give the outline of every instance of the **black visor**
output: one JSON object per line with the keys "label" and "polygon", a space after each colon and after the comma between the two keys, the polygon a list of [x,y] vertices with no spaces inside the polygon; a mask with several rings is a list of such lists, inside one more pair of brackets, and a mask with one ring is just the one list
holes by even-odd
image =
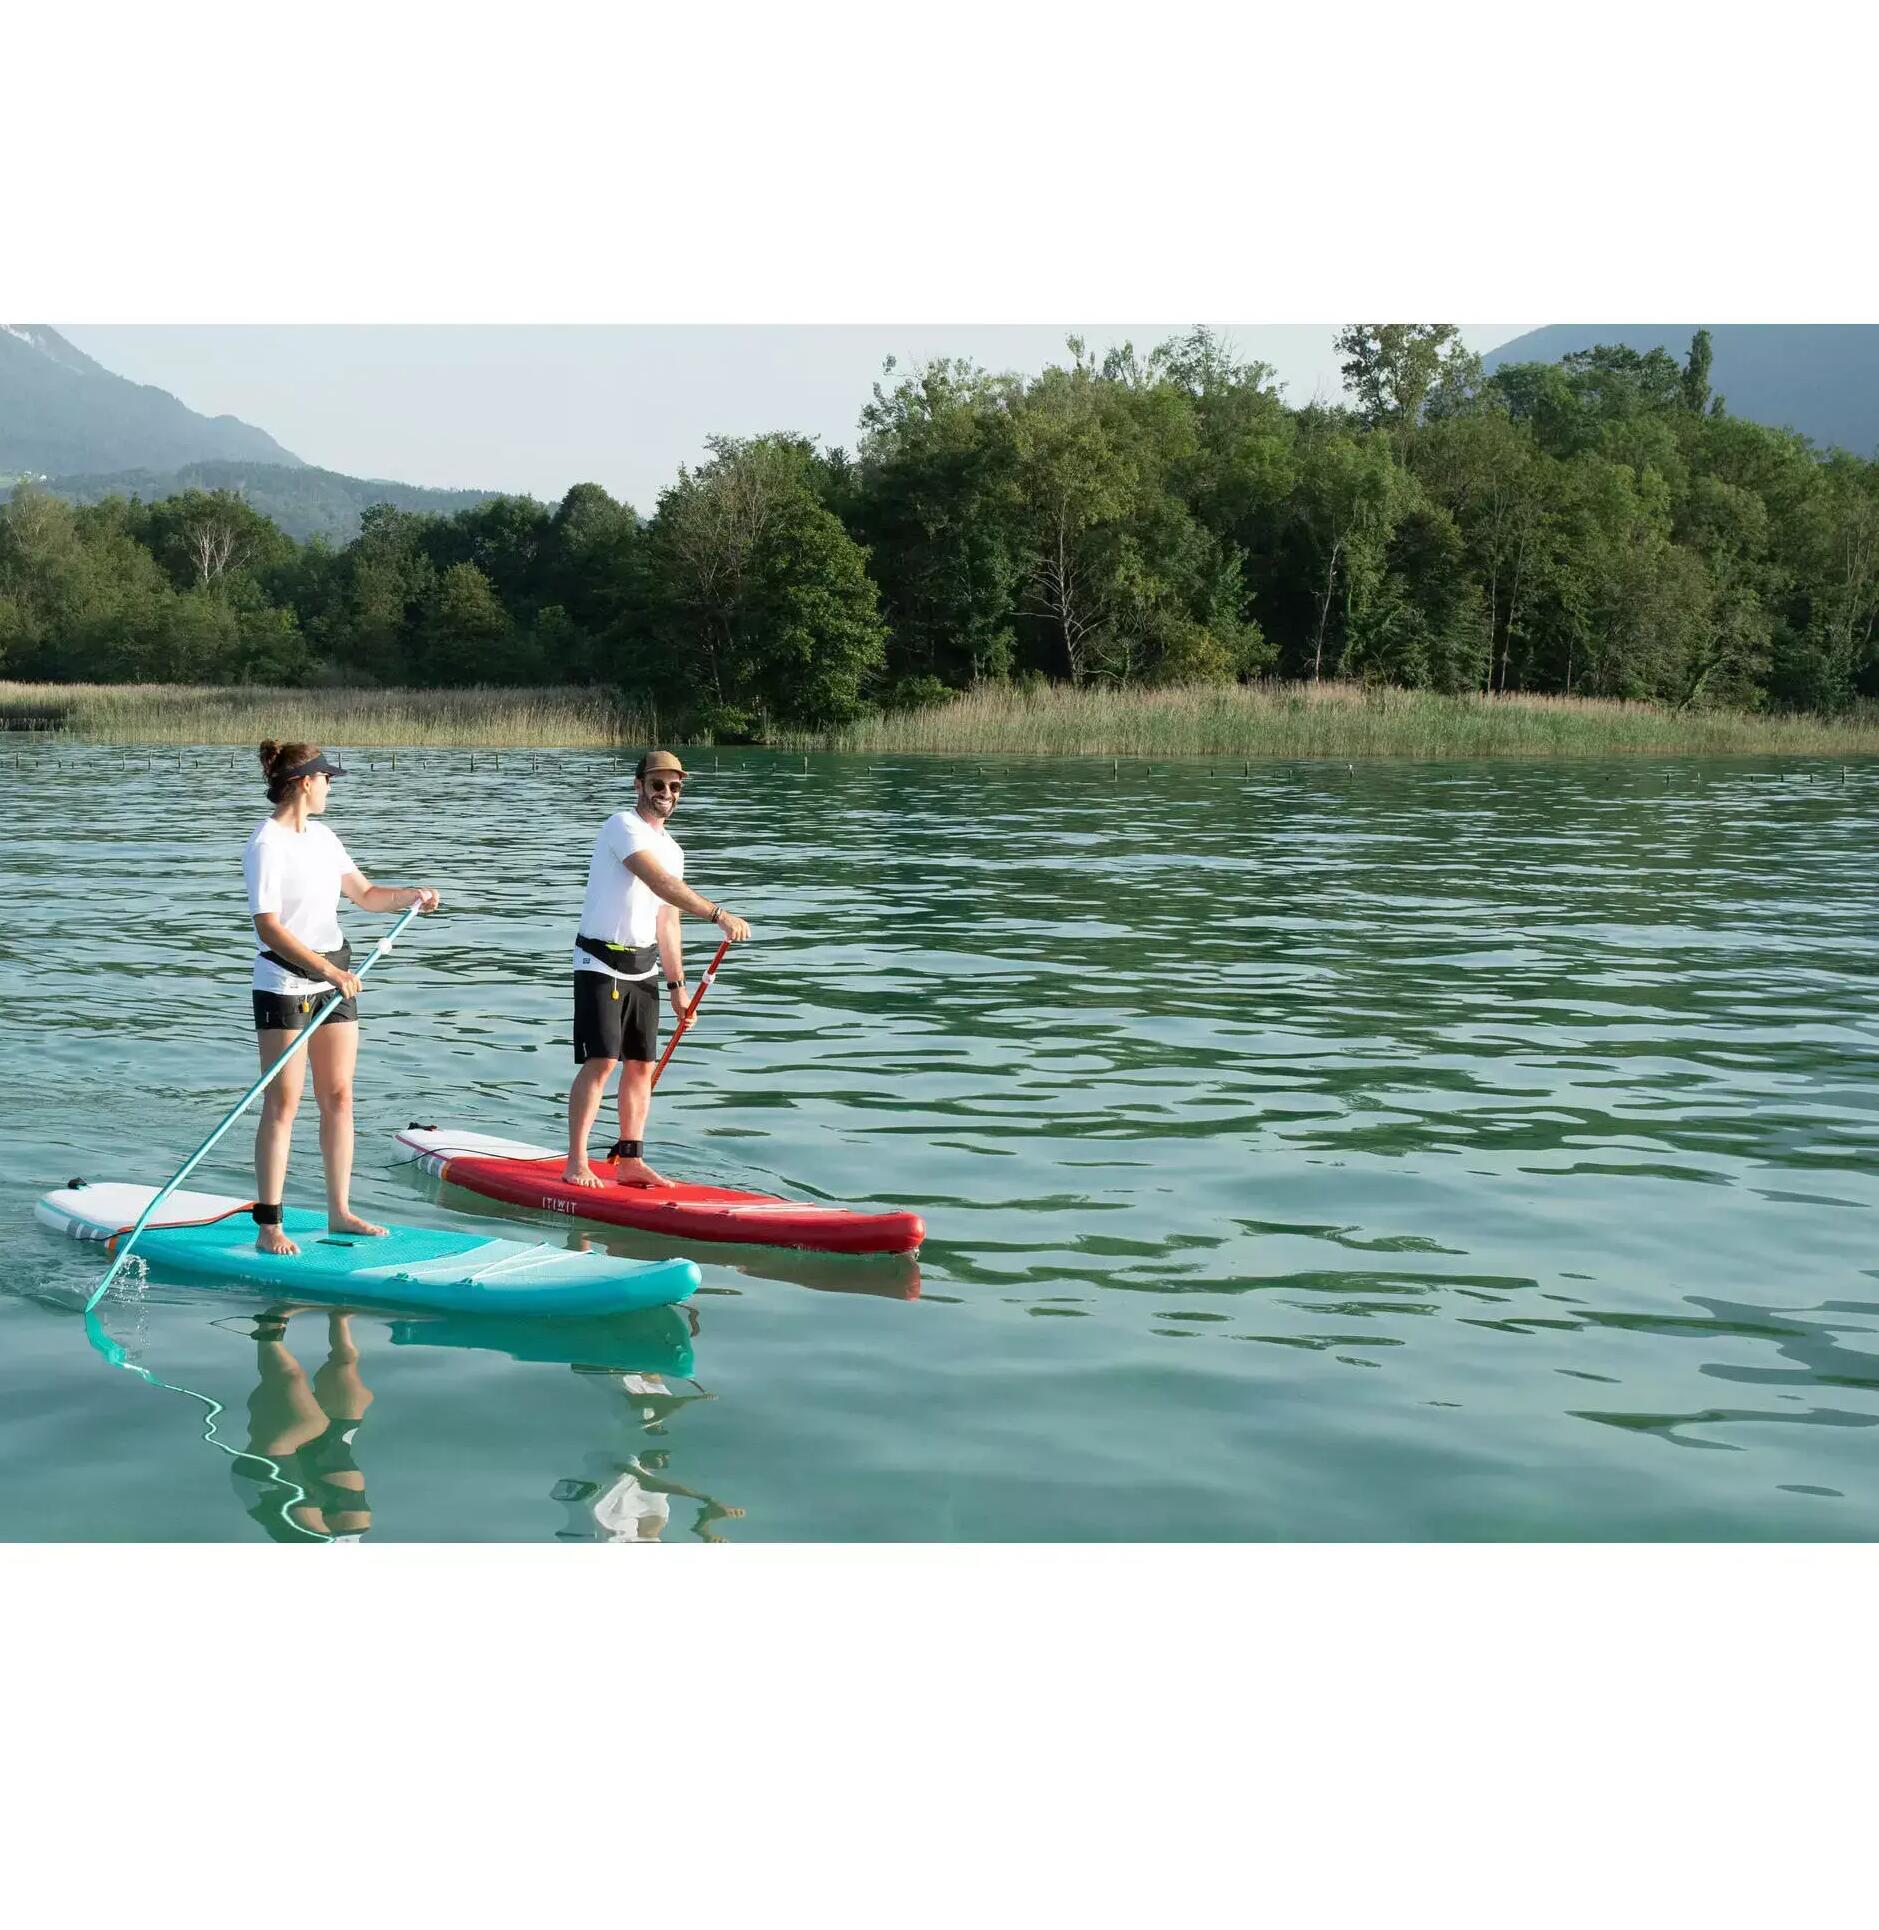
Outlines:
{"label": "black visor", "polygon": [[294,765],[281,774],[284,779],[323,774],[333,777],[347,774],[341,764],[328,758],[322,751],[313,758]]}

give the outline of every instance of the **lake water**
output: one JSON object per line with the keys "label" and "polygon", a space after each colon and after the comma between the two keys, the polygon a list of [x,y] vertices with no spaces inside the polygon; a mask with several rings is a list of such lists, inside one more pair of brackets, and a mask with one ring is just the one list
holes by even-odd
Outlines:
{"label": "lake water", "polygon": [[[278,1344],[254,1337],[263,1299],[160,1277],[115,1288],[93,1338],[78,1313],[101,1262],[31,1221],[34,1196],[73,1177],[166,1178],[253,1075],[240,847],[266,808],[251,754],[0,743],[0,1538],[264,1540],[269,1497],[204,1432],[238,1448],[299,1366],[329,1412],[365,1413],[353,1443],[375,1540],[687,1539],[1841,1538],[1879,1534],[1879,990],[1879,766],[1689,760],[1535,765],[939,764],[705,752],[675,824],[697,884],[753,920],[661,1087],[648,1153],[670,1174],[867,1205],[918,1207],[931,1232],[916,1265],[704,1248],[694,1322],[674,1312],[575,1329],[298,1312]],[[598,755],[357,754],[328,819],[379,880],[439,884],[447,911],[416,926],[367,986],[355,1204],[381,1218],[491,1230],[504,1214],[394,1162],[393,1130],[415,1117],[555,1143],[570,1069],[567,959],[595,827],[631,793]],[[243,1123],[190,1184],[248,1195],[251,1130]],[[312,1096],[302,1109],[289,1200],[319,1201]],[[513,1214],[508,1227],[568,1244],[570,1225]],[[346,912],[356,951],[390,922]],[[641,1256],[669,1248],[623,1233],[605,1243]],[[694,978],[707,930],[687,924]]]}

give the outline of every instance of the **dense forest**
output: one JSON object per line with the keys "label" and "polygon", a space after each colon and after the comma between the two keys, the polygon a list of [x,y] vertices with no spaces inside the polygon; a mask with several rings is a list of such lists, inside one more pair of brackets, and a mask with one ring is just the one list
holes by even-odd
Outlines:
{"label": "dense forest", "polygon": [[1355,679],[1450,691],[1528,691],[1832,712],[1879,691],[1879,464],[1732,417],[1709,386],[1710,338],[1698,330],[1685,360],[1613,345],[1485,373],[1449,324],[1360,324],[1339,333],[1347,404],[1291,408],[1263,366],[1205,331],[1096,360],[1073,338],[1064,362],[1028,379],[946,360],[877,383],[850,451],[785,434],[714,442],[644,518],[590,483],[554,506],[507,496],[444,516],[375,505],[350,544],[296,543],[235,492],[73,505],[23,487],[0,510],[0,674],[52,680],[462,685],[564,682],[613,684],[703,734],[735,740],[777,725],[820,727],[997,679],[1150,684],[1266,678]]}

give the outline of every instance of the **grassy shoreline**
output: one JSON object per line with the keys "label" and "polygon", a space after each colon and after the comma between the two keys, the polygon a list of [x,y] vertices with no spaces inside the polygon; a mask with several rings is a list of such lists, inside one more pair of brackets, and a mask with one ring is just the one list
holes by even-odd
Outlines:
{"label": "grassy shoreline", "polygon": [[82,740],[130,744],[254,745],[266,738],[327,744],[343,748],[610,748],[642,742],[653,724],[606,690],[566,687],[535,689],[479,687],[445,690],[234,686],[30,684],[0,680],[0,723],[19,728],[25,720],[57,719],[50,727]]}
{"label": "grassy shoreline", "polygon": [[1240,686],[1209,684],[1157,689],[983,687],[931,708],[873,716],[831,733],[793,733],[775,740],[784,748],[894,754],[1151,757],[1224,756],[1254,759],[1382,758],[1429,759],[1600,757],[1653,754],[1850,756],[1879,754],[1879,708],[1837,717],[1694,711],[1609,700],[1511,695],[1487,697],[1327,683]]}
{"label": "grassy shoreline", "polygon": [[[1376,758],[1425,759],[1605,757],[1631,755],[1879,756],[1879,708],[1838,717],[1671,710],[1661,706],[1579,698],[1458,696],[1341,684],[1136,689],[986,686],[927,709],[872,715],[835,732],[783,732],[771,739],[775,749],[866,754],[1167,758],[1221,756],[1255,759]],[[658,721],[603,690],[570,688],[425,690],[27,684],[0,680],[0,723],[39,723],[87,741],[133,744],[253,745],[265,737],[321,742],[344,748],[620,749],[653,741]]]}

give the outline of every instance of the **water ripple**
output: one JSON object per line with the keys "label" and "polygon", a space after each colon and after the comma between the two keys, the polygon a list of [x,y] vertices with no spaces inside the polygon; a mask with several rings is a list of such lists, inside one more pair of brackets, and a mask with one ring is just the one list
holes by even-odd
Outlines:
{"label": "water ripple", "polygon": [[[696,880],[754,921],[661,1089],[654,1143],[687,1175],[926,1212],[933,1234],[914,1275],[710,1250],[685,1363],[591,1334],[585,1361],[497,1335],[414,1337],[362,1314],[357,1349],[375,1400],[360,1442],[382,1538],[592,1537],[600,1495],[668,1537],[1842,1536],[1879,1534],[1866,1431],[1879,1416],[1872,1208],[1879,1205],[1878,768],[1731,763],[1253,768],[900,764],[705,753],[678,822]],[[64,1311],[90,1268],[26,1220],[33,1194],[77,1172],[163,1173],[251,1076],[238,850],[262,807],[244,760],[35,743],[2,761],[0,1189],[0,1450],[35,1476],[0,1489],[0,1536],[255,1535],[186,1423],[133,1377],[105,1373]],[[414,1113],[552,1140],[569,1075],[566,954],[594,825],[626,795],[605,757],[400,755],[341,787],[333,822],[373,874],[441,884],[449,915],[419,929],[368,993],[358,1198],[380,1214],[486,1227],[481,1208],[390,1163],[389,1131]],[[240,1414],[258,1386],[243,1297],[154,1289],[113,1316],[165,1380],[209,1390]],[[241,1135],[204,1183],[242,1185]],[[304,1127],[295,1180],[315,1171]]]}

